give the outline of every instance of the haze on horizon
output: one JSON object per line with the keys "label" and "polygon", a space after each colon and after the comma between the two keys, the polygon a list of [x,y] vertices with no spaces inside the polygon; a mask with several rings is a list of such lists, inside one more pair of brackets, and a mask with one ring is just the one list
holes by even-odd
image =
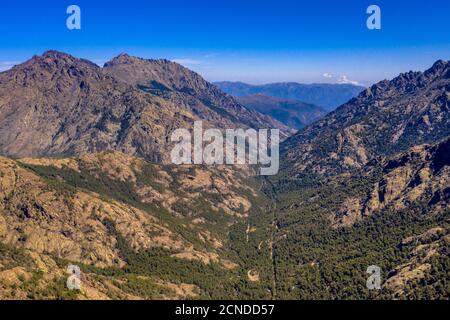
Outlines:
{"label": "haze on horizon", "polygon": [[[49,49],[63,51],[78,57],[88,59],[100,65],[122,52],[145,58],[166,58],[177,62],[199,73],[210,81],[240,81],[253,84],[280,82],[323,83],[353,83],[367,86],[384,79],[390,79],[402,72],[427,69],[438,59],[450,59],[450,25],[446,23],[450,2],[436,1],[402,0],[396,1],[380,0],[375,2],[382,8],[382,30],[376,31],[366,29],[366,9],[372,2],[356,0],[337,3],[333,1],[321,0],[310,3],[292,0],[259,0],[212,2],[204,0],[183,1],[179,0],[163,1],[129,0],[127,5],[103,0],[95,1],[77,0],[45,3],[22,1],[4,3],[0,16],[0,30],[2,37],[0,44],[0,72],[7,69]],[[66,8],[71,4],[77,4],[82,9],[82,30],[70,31],[66,28]]]}

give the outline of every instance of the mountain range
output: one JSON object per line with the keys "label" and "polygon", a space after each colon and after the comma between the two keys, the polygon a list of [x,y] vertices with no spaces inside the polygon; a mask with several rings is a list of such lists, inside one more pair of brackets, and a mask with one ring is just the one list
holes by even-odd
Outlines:
{"label": "mountain range", "polygon": [[[49,51],[0,74],[0,299],[402,299],[449,299],[450,188],[450,62],[440,60],[425,72],[408,72],[365,89],[341,85],[318,89],[314,99],[328,102],[330,110],[339,98],[343,104],[327,115],[319,113],[320,108],[295,101],[285,101],[300,96],[266,97],[242,84],[241,92],[250,97],[236,99],[190,70],[167,60],[148,60],[122,54],[101,67],[61,52]],[[207,128],[280,128],[286,140],[281,145],[280,174],[270,177],[257,177],[255,168],[248,166],[175,166],[168,162],[169,134],[176,128],[191,128],[194,120],[203,120]],[[69,291],[66,286],[68,265],[78,265],[82,272],[82,291]],[[366,285],[370,265],[382,269],[382,290],[369,290]],[[298,85],[282,84],[275,86],[285,93]],[[298,109],[308,112],[308,118],[298,117]],[[296,134],[291,125],[300,128]]]}
{"label": "mountain range", "polygon": [[[372,299],[427,299],[448,298],[448,257],[450,200],[449,177],[450,154],[449,150],[450,122],[450,62],[438,61],[426,72],[410,72],[402,74],[390,81],[383,81],[367,89],[358,96],[290,138],[282,145],[280,174],[272,179],[270,190],[277,194],[277,208],[274,212],[276,227],[274,245],[279,287],[278,294],[284,298],[349,299],[353,297]],[[369,266],[378,266],[383,272],[383,290],[374,293],[365,288],[364,274]]]}
{"label": "mountain range", "polygon": [[[378,156],[361,168],[344,174],[335,175],[315,183],[305,180],[279,193],[275,214],[274,252],[277,280],[277,296],[286,299],[449,299],[448,276],[450,229],[450,205],[449,138],[437,144],[416,146],[393,157]],[[366,286],[368,269],[373,266],[380,269],[381,290],[368,290]]]}
{"label": "mountain range", "polygon": [[235,100],[204,80],[197,74],[175,63],[165,60],[147,60],[121,55],[109,62],[102,68],[88,61],[55,51],[49,51],[40,56],[36,56],[26,62],[0,74],[0,152],[5,155],[16,157],[75,155],[113,150],[140,156],[154,162],[167,162],[170,139],[169,134],[176,128],[191,128],[195,120],[204,120],[204,127],[223,128],[279,128],[286,138],[293,130],[269,117],[244,107]]}
{"label": "mountain range", "polygon": [[327,111],[332,111],[337,107],[358,95],[365,89],[364,87],[350,84],[311,84],[287,83],[278,83],[259,85],[252,85],[240,82],[215,82],[214,84],[227,93],[235,97],[248,96],[258,94],[291,100],[295,100],[322,107]]}
{"label": "mountain range", "polygon": [[287,169],[287,175],[291,176],[305,172],[309,175],[332,175],[348,171],[354,168],[359,168],[378,155],[392,155],[404,151],[416,145],[434,143],[450,135],[449,103],[450,67],[448,61],[438,61],[431,68],[424,72],[410,72],[402,74],[390,81],[383,81],[370,87],[358,96],[325,117],[289,139],[282,147],[283,161]]}

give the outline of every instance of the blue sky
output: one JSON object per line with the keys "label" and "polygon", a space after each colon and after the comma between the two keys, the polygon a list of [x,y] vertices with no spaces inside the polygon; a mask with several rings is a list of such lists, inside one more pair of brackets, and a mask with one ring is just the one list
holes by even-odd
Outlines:
{"label": "blue sky", "polygon": [[[198,72],[211,81],[228,80],[261,83],[282,81],[313,82],[326,82],[353,81],[367,85],[386,78],[391,78],[404,71],[427,69],[436,59],[450,59],[450,25],[449,21],[450,1],[446,0],[341,0],[316,0],[312,1],[290,0],[133,0],[123,1],[91,0],[23,1],[3,1],[0,11],[0,71],[50,49],[61,50],[93,61],[100,64],[122,52],[149,58],[166,58],[177,61]],[[382,11],[382,30],[369,31],[366,26],[366,9],[371,4],[378,4]],[[82,14],[82,30],[70,31],[66,28],[66,8],[72,4],[80,6]]]}

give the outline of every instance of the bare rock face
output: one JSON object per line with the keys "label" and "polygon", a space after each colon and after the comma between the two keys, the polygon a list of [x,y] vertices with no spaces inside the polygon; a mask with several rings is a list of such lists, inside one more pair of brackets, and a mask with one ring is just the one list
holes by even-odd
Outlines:
{"label": "bare rock face", "polygon": [[[375,167],[381,167],[383,174],[379,181],[375,183],[367,196],[361,199],[347,199],[342,205],[341,209],[332,218],[333,226],[350,226],[364,218],[388,208],[398,211],[407,208],[411,203],[426,201],[428,214],[450,212],[450,155],[449,151],[450,145],[450,138],[434,146],[425,145],[414,147],[409,151],[394,158],[388,159],[379,159]],[[366,167],[367,176],[371,175],[375,166],[371,164]]]}
{"label": "bare rock face", "polygon": [[[225,240],[219,236],[227,233],[229,227],[247,217],[254,203],[253,199],[259,196],[256,190],[246,185],[246,173],[226,167],[211,168],[179,167],[150,164],[141,159],[116,152],[107,152],[99,154],[91,154],[80,158],[58,159],[27,159],[16,161],[0,157],[0,243],[32,251],[41,254],[50,254],[56,257],[99,267],[121,267],[125,265],[117,247],[119,236],[136,252],[154,248],[165,248],[176,257],[208,263],[220,263],[227,267],[231,262],[218,256]],[[116,182],[124,193],[115,200],[104,194],[101,183],[108,183],[108,189]],[[194,248],[194,244],[185,239],[188,232],[194,232],[196,240],[204,244],[209,250]],[[212,233],[208,226],[218,223],[210,219],[226,220],[222,231]],[[90,185],[83,188],[73,178],[82,175],[80,181],[90,179]],[[183,221],[183,230],[175,228],[172,222]],[[116,234],[107,227],[109,222],[115,225]],[[125,192],[134,195],[127,200]],[[166,219],[172,219],[170,224]]]}
{"label": "bare rock face", "polygon": [[356,198],[350,198],[345,200],[341,207],[336,214],[337,215],[332,216],[332,223],[334,227],[345,226],[351,226],[362,218],[361,207],[361,200]]}
{"label": "bare rock face", "polygon": [[[208,268],[218,268],[223,272],[233,272],[240,266],[232,256],[228,255],[229,241],[228,235],[236,224],[244,223],[250,214],[261,210],[262,195],[258,189],[258,183],[250,179],[251,172],[249,168],[186,166],[177,166],[156,164],[119,152],[109,151],[75,158],[31,158],[16,160],[0,157],[0,297],[4,299],[11,298],[30,299],[40,297],[49,299],[62,293],[46,290],[57,282],[65,283],[67,276],[64,262],[114,270],[118,272],[118,276],[100,275],[83,271],[83,289],[76,297],[80,299],[104,299],[121,297],[125,299],[147,299],[152,298],[169,299],[198,296],[201,292],[195,284],[179,282],[174,283],[145,273],[133,275],[124,271],[130,264],[129,257],[144,256],[150,252],[163,252],[170,261]],[[130,290],[126,284],[132,285],[138,280],[140,285],[156,286],[162,290],[145,292]],[[27,285],[34,286],[34,292],[43,296],[27,296]]]}
{"label": "bare rock face", "polygon": [[285,171],[291,180],[300,179],[303,174],[310,173],[329,176],[361,168],[369,161],[375,157],[383,155],[388,156],[403,152],[416,145],[434,143],[450,135],[450,63],[446,61],[438,61],[428,70],[424,72],[411,72],[402,74],[391,81],[383,81],[371,87],[321,120],[308,127],[286,141],[283,146],[283,156],[285,163]]}
{"label": "bare rock face", "polygon": [[[60,52],[49,51],[7,71],[0,74],[0,154],[17,157],[75,155],[93,153],[108,150],[116,150],[132,155],[138,155],[154,162],[167,162],[170,135],[176,128],[191,128],[195,120],[205,120],[205,126],[233,127],[242,126],[247,127],[286,128],[272,119],[246,109],[192,72],[176,64],[166,61],[150,62],[122,55],[115,59],[103,69],[88,61],[76,58]],[[137,87],[137,82],[148,76],[148,81],[157,81],[161,87],[169,86],[170,91],[176,91],[170,95],[161,94],[143,87]],[[132,61],[141,62],[145,65],[154,66],[155,71],[137,73]],[[130,77],[126,71],[138,78]]]}
{"label": "bare rock face", "polygon": [[[0,158],[0,198],[1,202],[0,235],[1,242],[18,247],[40,253],[49,253],[61,258],[101,267],[110,266],[120,267],[124,265],[116,248],[117,241],[102,222],[106,219],[114,221],[119,231],[135,250],[157,246],[161,246],[179,250],[183,248],[189,248],[189,244],[184,243],[178,236],[172,234],[161,222],[138,209],[119,203],[108,203],[96,195],[81,191],[74,193],[66,191],[56,191],[48,187],[42,179],[31,172],[22,168],[14,161]],[[153,238],[149,235],[158,231],[159,235]]]}

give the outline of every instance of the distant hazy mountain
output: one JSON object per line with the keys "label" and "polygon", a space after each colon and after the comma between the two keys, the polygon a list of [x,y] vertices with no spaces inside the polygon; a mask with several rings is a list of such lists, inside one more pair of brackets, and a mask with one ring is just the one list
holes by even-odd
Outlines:
{"label": "distant hazy mountain", "polygon": [[261,85],[252,85],[240,82],[216,82],[214,84],[227,93],[234,96],[247,96],[257,94],[263,94],[284,99],[297,100],[323,107],[328,111],[332,111],[337,107],[345,103],[357,95],[365,89],[364,87],[347,84],[310,84],[288,83],[277,83]]}
{"label": "distant hazy mountain", "polygon": [[270,116],[288,126],[296,129],[300,129],[324,116],[327,112],[323,108],[310,104],[304,103],[300,101],[283,99],[260,94],[259,94],[249,96],[239,97],[235,98],[243,105],[259,112]]}

